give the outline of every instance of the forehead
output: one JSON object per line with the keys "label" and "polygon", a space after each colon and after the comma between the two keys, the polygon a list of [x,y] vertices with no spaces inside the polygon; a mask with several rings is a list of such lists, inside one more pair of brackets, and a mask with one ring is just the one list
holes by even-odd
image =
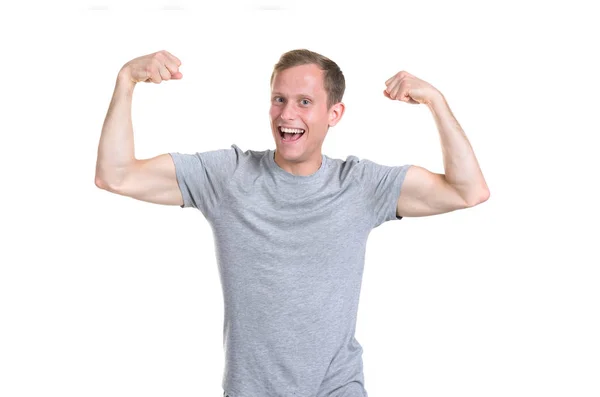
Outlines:
{"label": "forehead", "polygon": [[299,65],[276,73],[273,79],[273,83],[271,89],[274,92],[278,92],[284,94],[294,95],[304,93],[309,93],[315,95],[319,95],[324,94],[323,75],[323,71],[317,66],[313,64],[309,64],[307,65]]}

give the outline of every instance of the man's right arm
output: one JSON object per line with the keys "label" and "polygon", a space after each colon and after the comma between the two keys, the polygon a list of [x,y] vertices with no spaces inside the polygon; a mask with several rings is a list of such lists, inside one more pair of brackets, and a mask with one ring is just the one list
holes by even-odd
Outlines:
{"label": "man's right arm", "polygon": [[[174,205],[183,205],[183,198],[177,182],[175,166],[172,157],[167,153],[149,159],[137,160],[134,155],[134,139],[131,114],[132,97],[136,83],[132,80],[130,72],[125,66],[119,73],[111,102],[102,129],[98,150],[95,180],[96,186],[114,193],[157,204]],[[160,76],[164,76],[166,68],[161,71]],[[171,63],[169,69],[173,68]]]}

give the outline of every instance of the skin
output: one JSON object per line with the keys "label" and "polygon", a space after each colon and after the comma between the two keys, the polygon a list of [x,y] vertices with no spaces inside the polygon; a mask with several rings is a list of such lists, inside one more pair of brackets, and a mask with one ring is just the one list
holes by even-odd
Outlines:
{"label": "skin", "polygon": [[[397,216],[423,216],[439,214],[474,206],[486,201],[489,197],[489,191],[467,137],[450,110],[444,96],[432,85],[405,71],[400,71],[386,81],[385,97],[414,105],[425,105],[432,111],[441,139],[445,174],[434,173],[416,165],[409,168],[404,181],[396,212]],[[327,109],[327,95],[324,89],[323,72],[314,64],[293,67],[275,75],[271,89],[271,101],[270,116],[272,132],[276,145],[275,162],[284,170],[294,175],[311,175],[321,167],[321,148],[329,128],[339,122],[346,106],[340,102]],[[282,142],[278,129],[280,125],[307,130],[300,142],[289,145]]]}
{"label": "skin", "polygon": [[[329,129],[337,124],[342,118],[345,108],[344,103],[338,102],[327,109],[327,93],[324,88],[323,72],[316,64],[310,64],[292,67],[275,74],[271,88],[271,103],[269,115],[272,132],[276,145],[274,160],[280,168],[293,175],[306,176],[313,174],[320,168],[322,160],[322,145]],[[283,143],[279,131],[278,126],[304,129],[305,133],[297,143],[289,144]]]}
{"label": "skin", "polygon": [[[181,79],[180,60],[165,50],[131,60],[121,69],[103,127],[98,150],[95,181],[97,187],[148,202],[182,206],[183,200],[176,178],[175,166],[169,154],[162,154],[149,159],[137,160],[134,155],[131,116],[131,103],[134,86],[139,82],[159,83],[164,80]],[[488,200],[490,192],[470,143],[442,94],[430,84],[405,71],[400,71],[386,81],[383,93],[386,98],[414,105],[425,105],[430,109],[439,132],[445,173],[433,173],[414,164],[407,171],[397,205],[396,215],[407,217],[434,215],[475,206]],[[328,130],[339,122],[346,106],[340,102],[327,109],[327,94],[324,89],[323,72],[314,64],[292,67],[277,74],[273,78],[270,114],[272,133],[277,146],[274,161],[284,170],[293,175],[306,176],[314,174],[321,166],[321,148]],[[305,133],[299,142],[291,145],[283,144],[278,129],[280,125],[305,129]]]}
{"label": "skin", "polygon": [[430,109],[439,132],[444,162],[445,174],[433,173],[422,167],[414,165],[409,168],[402,186],[402,192],[398,200],[396,215],[401,216],[424,216],[440,214],[470,207],[483,203],[489,198],[490,193],[472,148],[464,132],[452,112],[442,93],[429,83],[405,71],[400,71],[385,82],[386,88],[383,93],[387,98],[415,105],[425,105]]}

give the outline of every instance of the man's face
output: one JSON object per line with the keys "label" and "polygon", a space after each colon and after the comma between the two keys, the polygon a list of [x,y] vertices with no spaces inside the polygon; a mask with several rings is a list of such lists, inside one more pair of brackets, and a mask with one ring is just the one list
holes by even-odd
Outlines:
{"label": "man's face", "polygon": [[[341,103],[333,106],[328,112],[327,105],[327,95],[323,83],[323,72],[317,65],[309,64],[290,68],[275,74],[271,88],[271,99],[270,116],[272,132],[276,143],[277,152],[282,160],[291,162],[320,161],[321,157],[321,148],[329,127],[335,125],[341,116],[343,111]],[[287,140],[282,136],[281,127],[286,127],[304,130],[300,137],[297,141]]]}

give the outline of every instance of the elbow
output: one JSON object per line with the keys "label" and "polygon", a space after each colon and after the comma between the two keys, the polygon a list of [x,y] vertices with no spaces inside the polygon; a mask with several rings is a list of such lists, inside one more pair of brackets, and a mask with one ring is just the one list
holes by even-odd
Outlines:
{"label": "elbow", "polygon": [[473,195],[467,200],[465,200],[467,209],[468,208],[470,208],[480,204],[488,200],[490,196],[490,194],[489,189],[486,188]]}
{"label": "elbow", "polygon": [[485,189],[484,193],[482,195],[482,201],[480,202],[484,202],[488,200],[490,196],[490,192],[489,189]]}
{"label": "elbow", "polygon": [[108,190],[108,184],[107,184],[101,179],[96,176],[95,179],[95,185],[96,187],[104,190]]}
{"label": "elbow", "polygon": [[121,170],[110,170],[97,167],[95,175],[95,184],[98,188],[112,192],[117,192],[117,188],[123,180],[124,176],[124,172]]}
{"label": "elbow", "polygon": [[96,166],[95,175],[95,185],[96,187],[104,190],[108,190],[109,186],[107,182],[106,181],[106,174],[104,171],[103,166],[102,168],[98,162],[97,162]]}
{"label": "elbow", "polygon": [[114,185],[107,182],[103,179],[96,176],[95,179],[95,186],[101,189],[111,192],[116,192]]}

